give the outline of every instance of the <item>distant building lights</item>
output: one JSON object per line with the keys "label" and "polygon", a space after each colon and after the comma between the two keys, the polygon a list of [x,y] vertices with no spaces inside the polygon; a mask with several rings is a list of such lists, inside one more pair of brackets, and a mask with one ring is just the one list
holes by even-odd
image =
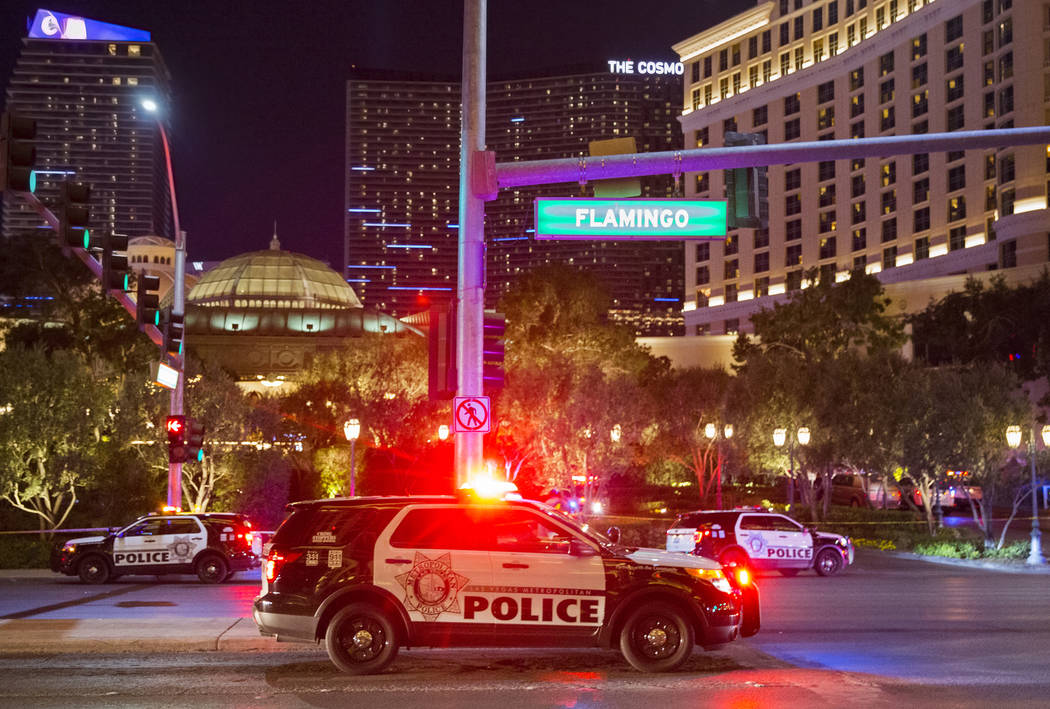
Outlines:
{"label": "distant building lights", "polygon": [[400,228],[411,228],[412,225],[408,223],[395,223],[373,222],[364,222],[362,226],[369,227],[377,227],[381,228],[385,227]]}
{"label": "distant building lights", "polygon": [[375,169],[374,167],[364,166],[355,166],[351,167],[351,171],[374,171]]}
{"label": "distant building lights", "polygon": [[354,268],[377,269],[396,269],[397,267],[393,265],[376,265],[354,264],[349,264],[345,267],[349,269]]}
{"label": "distant building lights", "polygon": [[363,278],[358,278],[356,279],[344,279],[349,283],[366,283],[371,282],[371,279]]}
{"label": "distant building lights", "polygon": [[493,238],[492,241],[495,242],[513,241],[522,240],[527,240],[530,238],[523,236],[521,237],[507,237]]}
{"label": "distant building lights", "polygon": [[677,303],[681,300],[677,298],[666,298],[658,297],[653,299],[656,302],[673,302]]}
{"label": "distant building lights", "polygon": [[399,244],[385,244],[386,248],[411,249],[431,249],[435,247],[428,245]]}
{"label": "distant building lights", "polygon": [[510,119],[511,124],[512,123],[521,123],[525,121],[525,117],[515,117]]}
{"label": "distant building lights", "polygon": [[448,227],[450,229],[457,229],[459,228],[459,224],[449,224]]}
{"label": "distant building lights", "polygon": [[414,287],[406,286],[390,286],[387,290],[412,291],[451,291],[454,289],[450,287],[424,287],[418,286]]}
{"label": "distant building lights", "polygon": [[683,312],[694,311],[696,308],[696,301],[688,301],[683,304]]}
{"label": "distant building lights", "polygon": [[348,208],[347,211],[353,213],[379,213],[382,211],[377,208]]}

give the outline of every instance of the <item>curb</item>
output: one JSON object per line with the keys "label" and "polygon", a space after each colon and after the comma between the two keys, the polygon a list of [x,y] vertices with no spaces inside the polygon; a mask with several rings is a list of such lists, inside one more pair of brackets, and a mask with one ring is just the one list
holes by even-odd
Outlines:
{"label": "curb", "polygon": [[908,552],[882,551],[884,553],[899,558],[914,560],[937,564],[994,571],[1003,573],[1022,574],[1050,574],[1050,564],[1038,565],[1028,565],[1022,561],[967,560],[948,557],[922,555]]}

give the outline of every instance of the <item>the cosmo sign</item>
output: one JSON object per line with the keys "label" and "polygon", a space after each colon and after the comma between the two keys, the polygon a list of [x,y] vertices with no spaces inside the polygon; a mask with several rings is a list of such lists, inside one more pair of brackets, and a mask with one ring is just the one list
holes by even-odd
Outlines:
{"label": "the cosmo sign", "polygon": [[628,60],[608,60],[609,72],[619,74],[645,74],[668,75],[683,75],[684,71],[683,63],[679,62],[654,61],[648,60],[640,61]]}
{"label": "the cosmo sign", "polygon": [[39,39],[116,41],[149,42],[151,37],[148,31],[113,24],[44,9],[38,9],[29,29],[29,37]]}
{"label": "the cosmo sign", "polygon": [[726,203],[722,201],[710,201],[659,199],[640,200],[568,199],[554,199],[538,198],[535,203],[536,239],[668,240],[685,239],[714,239],[726,236]]}

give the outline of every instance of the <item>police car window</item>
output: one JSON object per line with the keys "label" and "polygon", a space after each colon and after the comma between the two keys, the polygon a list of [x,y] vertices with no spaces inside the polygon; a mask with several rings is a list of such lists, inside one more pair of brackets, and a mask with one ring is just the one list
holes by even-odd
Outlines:
{"label": "police car window", "polygon": [[[378,512],[375,508],[362,508],[330,507],[297,509],[279,528],[274,538],[274,543],[291,546],[314,545],[345,545],[354,541],[363,530],[370,527]],[[392,514],[391,510],[384,510],[388,519]]]}
{"label": "police car window", "polygon": [[744,530],[768,530],[773,529],[767,517],[752,515],[748,515],[741,518],[740,528]]}
{"label": "police car window", "polygon": [[774,530],[789,532],[801,532],[803,527],[788,518],[779,516],[771,516],[770,518],[771,525]]}
{"label": "police car window", "polygon": [[516,509],[494,510],[491,517],[494,539],[494,549],[501,551],[512,551],[536,553],[567,553],[571,536],[566,532],[548,523],[538,516],[525,510]]}
{"label": "police car window", "polygon": [[197,521],[191,518],[184,518],[182,519],[171,519],[167,520],[167,529],[161,533],[174,534],[189,534],[196,533],[200,531]]}
{"label": "police car window", "polygon": [[479,518],[479,511],[460,508],[423,508],[409,511],[393,533],[390,542],[392,546],[402,548],[479,550],[491,549],[492,532],[491,526]]}

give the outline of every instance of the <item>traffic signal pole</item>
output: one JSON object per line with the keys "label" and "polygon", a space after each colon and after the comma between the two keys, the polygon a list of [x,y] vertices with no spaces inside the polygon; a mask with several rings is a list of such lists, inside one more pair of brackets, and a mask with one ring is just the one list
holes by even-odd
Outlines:
{"label": "traffic signal pole", "polygon": [[[456,346],[457,388],[459,396],[479,396],[483,395],[482,362],[485,256],[484,233],[484,198],[474,192],[473,185],[478,184],[475,173],[481,168],[473,156],[485,148],[486,56],[486,0],[466,0],[464,10],[461,141],[459,195],[459,225]],[[482,467],[483,432],[458,432],[455,437],[455,482],[457,489]]]}
{"label": "traffic signal pole", "polygon": [[[175,272],[174,277],[172,315],[183,316],[185,307],[185,266],[186,256],[185,241],[186,233],[178,230],[175,241]],[[176,386],[170,390],[170,415],[182,415],[184,410],[185,366],[185,339],[183,339],[182,351],[173,356],[179,373]],[[169,462],[167,500],[168,507],[181,508],[181,498],[182,462]],[[174,187],[172,186],[172,199],[174,207]],[[171,176],[170,161],[169,157],[169,180]],[[167,142],[165,138],[165,151],[167,155]]]}
{"label": "traffic signal pole", "polygon": [[1050,126],[879,137],[871,138],[697,149],[582,158],[570,158],[496,164],[492,190],[578,181],[585,170],[588,180],[595,180],[688,172],[695,172],[796,163],[974,149],[1000,148],[1025,145],[1050,144]]}

